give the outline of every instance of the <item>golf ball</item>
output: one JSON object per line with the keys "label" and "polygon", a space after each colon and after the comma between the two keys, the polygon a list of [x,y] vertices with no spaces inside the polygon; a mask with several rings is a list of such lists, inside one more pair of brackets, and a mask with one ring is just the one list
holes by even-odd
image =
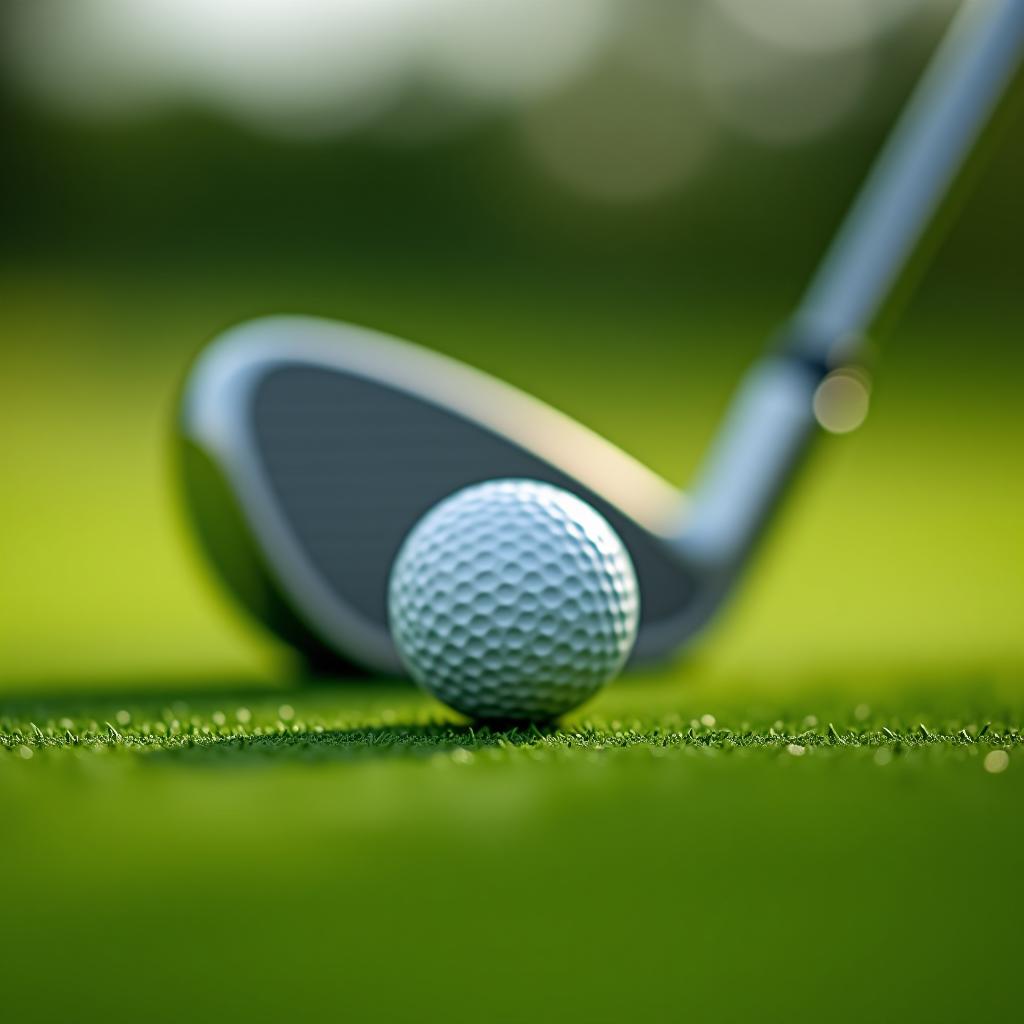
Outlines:
{"label": "golf ball", "polygon": [[565,490],[532,480],[507,479],[473,485],[440,502],[414,526],[396,557],[389,584],[389,620],[396,648],[414,679],[443,702],[471,717],[542,720],[558,716],[584,702],[621,669],[635,642],[639,613],[639,593],[634,569],[623,543],[607,521],[590,506]]}

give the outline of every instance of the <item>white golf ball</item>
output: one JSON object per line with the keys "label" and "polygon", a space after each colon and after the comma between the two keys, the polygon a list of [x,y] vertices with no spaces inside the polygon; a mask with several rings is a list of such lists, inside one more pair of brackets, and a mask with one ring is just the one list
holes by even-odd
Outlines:
{"label": "white golf ball", "polygon": [[607,521],[585,502],[562,489],[532,480],[496,480],[468,487],[437,504],[411,530],[393,565],[389,588],[389,619],[396,648],[414,679],[443,702],[473,718],[549,719],[577,707],[620,671],[635,643],[639,614],[639,594],[634,568],[624,545]]}

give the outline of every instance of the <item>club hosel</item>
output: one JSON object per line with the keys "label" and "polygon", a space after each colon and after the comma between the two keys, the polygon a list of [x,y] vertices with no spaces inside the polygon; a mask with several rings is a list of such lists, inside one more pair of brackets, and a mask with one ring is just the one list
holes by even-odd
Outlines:
{"label": "club hosel", "polygon": [[818,429],[814,411],[814,395],[828,369],[791,350],[767,355],[751,368],[738,390],[709,455],[699,471],[677,545],[685,558],[703,574],[731,573],[748,552],[770,518]]}

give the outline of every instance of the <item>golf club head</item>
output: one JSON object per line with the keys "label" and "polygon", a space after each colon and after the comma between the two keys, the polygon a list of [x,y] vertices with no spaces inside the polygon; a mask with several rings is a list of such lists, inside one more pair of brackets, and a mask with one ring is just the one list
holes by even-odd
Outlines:
{"label": "golf club head", "polygon": [[613,524],[631,553],[640,585],[642,618],[633,660],[647,662],[666,658],[703,622],[716,602],[671,539],[685,514],[686,500],[676,489],[603,439],[540,402],[458,362],[364,328],[303,317],[271,317],[244,324],[221,335],[200,354],[184,387],[179,421],[180,459],[187,503],[199,537],[223,581],[247,609],[316,664],[348,663],[385,674],[402,671],[387,625],[387,581],[397,551],[413,524],[440,500],[467,485],[499,477],[533,478],[563,487],[589,502]]}
{"label": "golf club head", "polygon": [[854,355],[1017,68],[1024,52],[1024,1],[994,0],[986,4],[964,4],[908,104],[790,322],[769,354],[751,368],[737,392],[694,485],[692,503],[627,455],[547,406],[464,365],[366,329],[307,318],[274,317],[235,327],[201,353],[184,388],[179,425],[185,491],[198,533],[225,583],[251,612],[315,662],[344,662],[383,672],[402,671],[387,627],[386,592],[391,565],[409,529],[432,505],[467,485],[495,478],[531,478],[563,487],[593,505],[615,527],[631,554],[640,586],[641,620],[633,661],[661,660],[686,643],[715,611],[740,574],[819,433],[814,406],[818,385]]}

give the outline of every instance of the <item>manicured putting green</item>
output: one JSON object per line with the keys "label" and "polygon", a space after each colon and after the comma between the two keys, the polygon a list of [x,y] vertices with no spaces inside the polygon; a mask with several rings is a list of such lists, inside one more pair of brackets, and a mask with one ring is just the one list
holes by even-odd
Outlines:
{"label": "manicured putting green", "polygon": [[249,691],[228,685],[185,699],[171,687],[165,694],[10,698],[0,725],[0,779],[6,830],[0,860],[4,879],[6,1003],[13,1015],[59,1004],[82,1013],[106,1001],[156,1021],[243,1013],[259,1020],[313,1013],[356,1019],[534,1020],[818,1017],[951,1020],[1012,1003],[1018,956],[1024,760],[1020,705],[993,684],[929,688],[853,708],[827,689],[767,701],[739,685],[716,698],[698,675],[626,681],[555,731],[494,732],[455,723],[426,698],[399,684]]}

